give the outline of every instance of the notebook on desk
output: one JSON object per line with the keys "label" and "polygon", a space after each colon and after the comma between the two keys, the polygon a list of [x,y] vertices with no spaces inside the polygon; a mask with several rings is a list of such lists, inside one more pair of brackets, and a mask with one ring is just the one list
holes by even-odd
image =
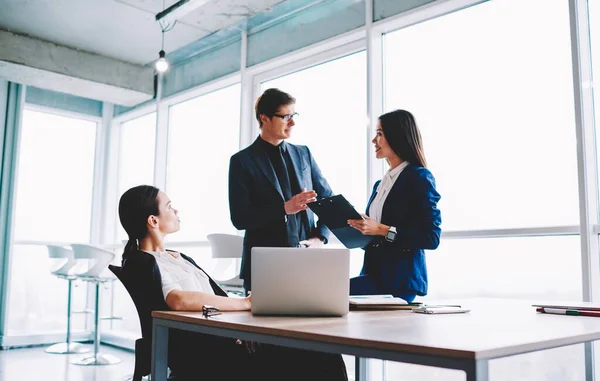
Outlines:
{"label": "notebook on desk", "polygon": [[421,306],[421,303],[408,303],[404,300],[400,298],[396,298],[389,295],[374,295],[372,296],[351,296],[349,302],[350,308],[356,310],[394,309],[399,310],[409,310]]}

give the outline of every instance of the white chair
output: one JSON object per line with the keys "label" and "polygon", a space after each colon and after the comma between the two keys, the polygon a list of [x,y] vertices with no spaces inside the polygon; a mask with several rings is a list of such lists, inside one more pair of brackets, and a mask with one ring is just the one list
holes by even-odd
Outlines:
{"label": "white chair", "polygon": [[86,260],[90,261],[90,265],[87,271],[75,274],[79,279],[95,284],[94,333],[94,351],[92,355],[85,356],[77,360],[72,361],[73,364],[80,365],[109,365],[119,363],[121,360],[115,356],[109,354],[99,353],[100,337],[99,323],[100,289],[100,285],[109,282],[113,281],[117,278],[108,270],[108,265],[115,257],[114,253],[94,246],[81,244],[71,244],[73,251],[75,260]]}
{"label": "white chair", "polygon": [[72,282],[78,278],[72,273],[72,271],[77,262],[74,258],[73,251],[62,246],[48,245],[47,246],[49,258],[55,261],[60,261],[60,267],[54,269],[51,273],[61,279],[68,280],[67,320],[67,326],[66,341],[64,342],[55,344],[46,349],[46,352],[57,354],[76,354],[89,352],[91,350],[78,343],[73,343],[70,341],[71,327],[71,318],[72,312],[71,308],[72,294]]}
{"label": "white chair", "polygon": [[225,291],[244,295],[243,280],[239,277],[243,245],[243,237],[229,234],[209,234],[207,237],[211,245],[212,259],[236,259],[235,264],[235,276],[228,279],[219,278],[230,265],[223,261],[218,262],[216,267],[213,271],[213,275],[218,283]]}

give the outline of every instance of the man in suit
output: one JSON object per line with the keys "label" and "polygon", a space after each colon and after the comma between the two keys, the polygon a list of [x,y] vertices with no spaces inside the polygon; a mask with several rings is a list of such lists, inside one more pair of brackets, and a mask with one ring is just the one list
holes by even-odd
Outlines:
{"label": "man in suit", "polygon": [[314,217],[307,204],[317,199],[332,196],[332,191],[307,147],[285,142],[291,135],[294,126],[295,108],[295,100],[291,95],[274,88],[265,91],[255,104],[255,112],[260,128],[260,134],[253,144],[232,156],[230,161],[229,178],[229,199],[231,219],[234,226],[240,230],[246,230],[243,247],[241,276],[244,280],[244,286],[247,292],[251,290],[251,247],[305,247],[318,246],[326,243],[329,233],[325,226],[320,223],[315,224]]}

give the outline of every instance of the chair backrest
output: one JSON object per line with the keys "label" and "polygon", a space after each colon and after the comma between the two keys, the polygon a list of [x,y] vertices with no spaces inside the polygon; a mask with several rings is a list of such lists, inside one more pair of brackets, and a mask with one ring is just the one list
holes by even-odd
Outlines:
{"label": "chair backrest", "polygon": [[123,268],[115,265],[109,265],[108,268],[119,280],[122,283],[129,294],[137,310],[142,332],[142,337],[151,341],[152,335],[152,311],[159,310],[168,310],[169,308],[166,303],[162,291],[162,283],[159,269],[155,259],[148,253],[146,257],[139,254],[137,258],[132,258],[128,259]]}
{"label": "chair backrest", "polygon": [[212,258],[242,258],[243,242],[243,237],[235,235],[229,234],[209,234],[207,237],[209,241],[211,246]]}
{"label": "chair backrest", "polygon": [[81,277],[101,277],[101,273],[105,270],[108,265],[114,258],[115,254],[107,250],[99,248],[94,246],[82,244],[72,244],[73,253],[76,260],[82,259],[93,260],[94,264],[86,271],[77,275]]}
{"label": "chair backrest", "polygon": [[52,274],[60,276],[69,276],[69,273],[77,263],[74,257],[73,251],[69,249],[62,246],[52,245],[47,245],[48,252],[49,258],[54,259],[64,259],[64,261],[59,268],[52,270]]}
{"label": "chair backrest", "polygon": [[[143,335],[151,329],[151,311],[152,309],[145,305],[144,299],[138,293],[138,288],[134,287],[126,275],[122,272],[122,268],[120,266],[112,265],[108,265],[109,270],[115,275],[124,286],[132,299],[136,307],[142,328]],[[151,370],[151,336],[147,337],[143,337],[135,341],[135,367],[133,381],[149,374]]]}

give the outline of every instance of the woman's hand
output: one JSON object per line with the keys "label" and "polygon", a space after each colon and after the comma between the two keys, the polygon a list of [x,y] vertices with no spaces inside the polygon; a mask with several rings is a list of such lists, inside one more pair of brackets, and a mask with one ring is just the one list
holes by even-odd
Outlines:
{"label": "woman's hand", "polygon": [[249,296],[242,298],[239,299],[240,303],[240,308],[239,310],[243,311],[252,309],[251,308],[251,297],[249,294]]}
{"label": "woman's hand", "polygon": [[375,236],[378,235],[385,236],[388,230],[389,230],[389,226],[380,223],[366,215],[362,214],[363,219],[354,219],[348,220],[348,224],[354,228],[358,230],[364,235],[371,235]]}

